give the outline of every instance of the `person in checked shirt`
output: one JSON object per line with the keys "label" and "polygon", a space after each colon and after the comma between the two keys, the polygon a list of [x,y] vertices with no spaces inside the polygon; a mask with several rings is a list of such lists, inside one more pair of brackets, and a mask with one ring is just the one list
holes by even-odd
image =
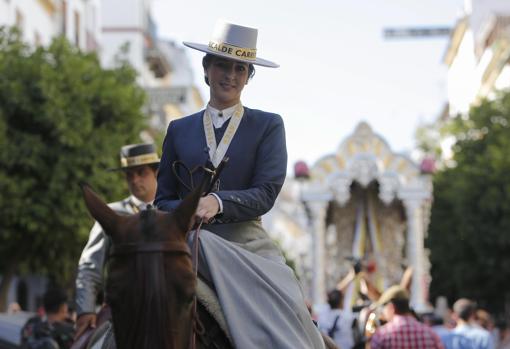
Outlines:
{"label": "person in checked shirt", "polygon": [[439,337],[434,333],[432,329],[417,321],[411,313],[409,305],[409,296],[407,291],[400,286],[392,286],[382,294],[377,304],[383,307],[383,314],[388,322],[377,330],[371,339],[370,346],[371,349],[444,349]]}

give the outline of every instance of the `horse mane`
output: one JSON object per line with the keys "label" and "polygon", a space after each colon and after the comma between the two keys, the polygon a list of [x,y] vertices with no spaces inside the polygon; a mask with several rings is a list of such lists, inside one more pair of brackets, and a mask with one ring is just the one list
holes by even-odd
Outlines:
{"label": "horse mane", "polygon": [[[169,305],[172,293],[168,286],[167,277],[172,277],[165,270],[165,255],[162,251],[154,253],[140,253],[118,256],[109,261],[108,265],[106,291],[106,301],[112,308],[114,330],[119,349],[129,349],[152,348],[170,349],[175,348],[171,333],[173,316]],[[139,224],[141,228],[144,241],[152,241],[156,223],[155,218],[155,210],[141,211]]]}

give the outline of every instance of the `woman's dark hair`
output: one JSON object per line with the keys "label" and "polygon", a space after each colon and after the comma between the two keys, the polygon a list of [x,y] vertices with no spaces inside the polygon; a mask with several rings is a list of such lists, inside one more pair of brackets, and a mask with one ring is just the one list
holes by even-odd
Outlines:
{"label": "woman's dark hair", "polygon": [[[208,53],[203,57],[202,62],[203,69],[206,70],[217,56]],[[248,80],[252,79],[255,74],[255,68],[253,64],[249,63],[248,70]],[[209,86],[208,76],[204,76],[205,81],[208,86]]]}

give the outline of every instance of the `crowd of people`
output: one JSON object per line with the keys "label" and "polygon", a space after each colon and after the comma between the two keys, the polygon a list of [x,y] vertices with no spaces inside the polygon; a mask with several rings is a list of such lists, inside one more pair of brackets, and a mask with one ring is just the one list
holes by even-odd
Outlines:
{"label": "crowd of people", "polygon": [[325,334],[329,335],[341,349],[496,349],[510,349],[510,327],[505,320],[494,321],[493,316],[486,311],[478,307],[474,301],[464,298],[458,299],[448,311],[441,314],[430,312],[422,314],[415,313],[411,307],[408,288],[401,284],[392,286],[376,297],[366,294],[364,299],[371,299],[364,307],[352,307],[343,300],[343,292],[339,289],[335,289],[329,292],[327,297],[328,305],[326,309],[319,310],[315,316],[320,330]]}
{"label": "crowd of people", "polygon": [[[400,285],[394,285],[384,292],[364,309],[345,306],[343,292],[338,289],[331,290],[327,296],[327,308],[323,309],[314,316],[320,331],[332,338],[339,349],[496,349],[510,349],[510,327],[507,321],[501,319],[497,321],[486,311],[477,307],[474,301],[464,298],[458,299],[450,310],[441,316],[434,313],[416,314],[411,308],[408,290]],[[43,295],[43,303],[38,315],[30,319],[21,331],[22,349],[70,349],[76,334],[75,325],[76,314],[69,305],[67,294],[61,289],[51,287]],[[96,304],[94,310],[99,309]]]}

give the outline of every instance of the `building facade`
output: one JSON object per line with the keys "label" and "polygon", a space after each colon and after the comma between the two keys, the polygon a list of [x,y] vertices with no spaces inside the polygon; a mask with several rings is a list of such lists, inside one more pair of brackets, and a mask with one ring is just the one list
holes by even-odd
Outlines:
{"label": "building facade", "polygon": [[82,49],[88,51],[94,51],[99,49],[100,33],[100,11],[101,7],[100,0],[30,0],[17,1],[0,0],[0,25],[17,26],[22,32],[24,41],[34,45],[48,45],[54,37],[62,35],[66,37],[69,41]]}
{"label": "building facade", "polygon": [[471,105],[476,105],[482,98],[491,98],[496,90],[510,88],[510,2],[503,0],[466,0],[464,14],[456,23],[449,42],[447,50],[444,56],[444,61],[448,68],[447,82],[448,102],[447,114],[453,116],[467,113]]}
{"label": "building facade", "polygon": [[[368,124],[360,123],[352,135],[343,141],[335,153],[323,157],[311,169],[309,179],[301,182],[293,180],[287,182],[274,209],[266,219],[266,227],[271,234],[281,241],[283,246],[298,263],[296,268],[307,295],[316,304],[324,304],[326,292],[334,287],[348,272],[356,260],[361,262],[374,285],[381,291],[399,282],[403,275],[405,267],[412,267],[411,304],[418,313],[428,311],[428,286],[430,282],[428,254],[424,247],[424,240],[427,230],[432,199],[432,184],[430,176],[422,172],[419,166],[406,156],[393,152],[382,137],[374,133]],[[355,280],[347,289],[345,306],[350,307],[356,303],[359,280]]]}
{"label": "building facade", "polygon": [[102,0],[102,48],[100,56],[102,64],[106,67],[112,67],[117,64],[119,58],[129,61],[139,74],[138,79],[139,84],[146,90],[148,96],[147,111],[151,118],[149,123],[153,129],[164,131],[170,121],[198,110],[204,105],[203,100],[193,82],[193,73],[184,50],[171,41],[159,39],[157,32],[157,26],[150,13],[150,0]]}

